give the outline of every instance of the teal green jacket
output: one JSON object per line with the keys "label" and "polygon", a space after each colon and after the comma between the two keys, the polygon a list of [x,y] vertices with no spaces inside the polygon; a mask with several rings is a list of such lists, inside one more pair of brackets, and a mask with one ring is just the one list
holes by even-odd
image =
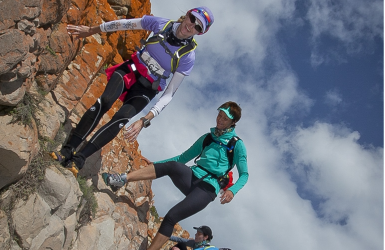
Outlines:
{"label": "teal green jacket", "polygon": [[[217,176],[223,176],[229,168],[227,156],[226,148],[216,143],[212,143],[208,146],[206,146],[200,157],[196,164],[201,166]],[[247,154],[245,146],[242,140],[238,140],[234,149],[234,155],[233,162],[236,166],[239,174],[239,177],[235,184],[228,189],[235,195],[246,183],[248,179]],[[164,160],[156,162],[154,163],[162,163],[172,161],[180,162],[184,164],[194,159],[201,153],[203,145],[203,141],[207,134],[204,134],[188,149],[180,155]],[[226,145],[230,139],[236,135],[235,131],[228,132],[218,137],[214,135],[215,128],[211,128],[211,134],[214,140],[219,141]],[[215,187],[216,195],[220,191],[220,187],[216,179],[209,175],[202,180],[208,183]],[[208,173],[195,165],[191,167],[194,175],[198,178],[205,176]]]}

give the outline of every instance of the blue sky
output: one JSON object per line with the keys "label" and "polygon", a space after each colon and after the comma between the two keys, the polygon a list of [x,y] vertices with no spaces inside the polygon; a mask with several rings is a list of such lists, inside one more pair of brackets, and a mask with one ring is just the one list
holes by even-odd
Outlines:
{"label": "blue sky", "polygon": [[[312,30],[307,23],[299,27],[294,24],[289,25],[278,34],[278,39],[281,45],[285,50],[288,62],[293,71],[297,74],[301,88],[316,101],[312,109],[312,113],[311,117],[317,119],[323,119],[333,123],[345,122],[351,129],[360,131],[361,138],[358,140],[362,143],[378,146],[383,146],[383,41],[380,37],[368,37],[362,44],[356,45],[367,47],[355,53],[346,53],[346,49],[339,45],[335,46],[339,41],[327,34],[321,37],[322,42],[321,46],[324,51],[331,50],[338,55],[339,60],[333,60],[327,63],[323,63],[315,67],[311,62],[311,57],[312,49],[310,35]],[[298,8],[295,13],[303,13]],[[318,93],[326,93],[322,98]]]}
{"label": "blue sky", "polygon": [[[196,63],[191,75],[185,79],[172,101],[161,114],[152,121],[152,126],[143,130],[138,138],[139,146],[144,156],[154,161],[172,157],[186,149],[201,135],[214,126],[218,106],[229,100],[239,103],[243,111],[242,118],[237,125],[236,131],[244,141],[248,150],[249,181],[230,204],[221,205],[217,198],[205,210],[179,223],[193,236],[195,232],[191,227],[206,224],[213,229],[214,237],[213,244],[220,247],[228,247],[234,250],[247,249],[270,250],[322,250],[326,249],[337,250],[376,250],[383,249],[383,15],[383,1],[322,1],[246,0],[241,2],[225,0],[199,1],[166,0],[152,2],[152,14],[175,19],[194,6],[207,5],[215,14],[215,22],[208,33],[197,37]],[[155,205],[161,217],[183,197],[167,177],[153,181]],[[138,117],[149,111],[150,106]]]}

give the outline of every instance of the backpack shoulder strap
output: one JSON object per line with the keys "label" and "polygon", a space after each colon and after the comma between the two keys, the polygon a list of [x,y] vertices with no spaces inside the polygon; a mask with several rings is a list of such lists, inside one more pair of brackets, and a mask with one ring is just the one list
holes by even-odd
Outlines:
{"label": "backpack shoulder strap", "polygon": [[180,58],[192,51],[195,50],[198,45],[195,39],[193,38],[191,42],[184,46],[180,47],[173,55],[171,52],[167,47],[164,42],[165,38],[163,34],[165,34],[172,26],[175,22],[175,21],[170,20],[170,21],[166,23],[162,29],[151,37],[146,40],[148,41],[141,40],[142,47],[143,46],[145,46],[149,44],[154,44],[159,43],[165,48],[167,55],[168,53],[171,57],[171,72],[174,74],[176,70],[179,65]]}
{"label": "backpack shoulder strap", "polygon": [[242,140],[237,136],[235,136],[231,138],[227,145],[227,155],[230,167],[226,174],[233,168],[234,149],[236,144],[238,140]]}
{"label": "backpack shoulder strap", "polygon": [[163,28],[159,32],[155,34],[146,41],[145,40],[143,44],[142,45],[152,44],[159,43],[159,42],[164,40],[164,38],[163,34],[169,30],[172,26],[174,22],[174,21],[171,20],[165,24]]}
{"label": "backpack shoulder strap", "polygon": [[[224,175],[226,175],[231,171],[234,166],[233,163],[234,153],[234,149],[238,140],[242,140],[237,136],[233,136],[229,141],[226,147],[227,156],[229,164],[229,168]],[[195,158],[194,163],[196,163],[197,159],[200,157],[205,147],[209,145],[213,142],[215,142],[211,135],[211,133],[208,133],[205,138],[202,144],[202,150],[200,154]],[[214,175],[209,172],[211,175],[216,176]],[[207,173],[208,171],[204,169]]]}
{"label": "backpack shoulder strap", "polygon": [[198,45],[195,39],[191,39],[193,40],[188,44],[180,48],[176,51],[172,57],[171,62],[171,72],[174,73],[179,65],[179,62],[180,58],[192,51],[195,50]]}
{"label": "backpack shoulder strap", "polygon": [[202,149],[199,155],[195,158],[194,163],[196,163],[197,159],[200,158],[201,155],[205,147],[209,145],[213,142],[214,142],[212,137],[211,134],[212,133],[207,133],[207,134],[204,140],[203,141],[202,145]]}

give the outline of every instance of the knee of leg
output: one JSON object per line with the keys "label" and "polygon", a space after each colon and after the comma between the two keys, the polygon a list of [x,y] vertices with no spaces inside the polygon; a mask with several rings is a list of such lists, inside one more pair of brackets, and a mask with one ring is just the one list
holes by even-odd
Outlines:
{"label": "knee of leg", "polygon": [[126,104],[121,107],[115,115],[117,119],[125,118],[129,119],[136,115],[136,110],[132,105]]}
{"label": "knee of leg", "polygon": [[173,226],[174,225],[178,222],[177,218],[174,217],[172,213],[168,213],[168,215],[167,213],[163,220],[168,224]]}
{"label": "knee of leg", "polygon": [[112,106],[116,100],[113,100],[111,96],[107,95],[102,95],[99,99],[98,97],[98,101],[101,107],[101,109],[103,112],[107,112]]}
{"label": "knee of leg", "polygon": [[167,214],[164,218],[162,222],[158,232],[162,234],[162,235],[169,236],[167,237],[171,236],[175,225],[176,225],[177,221],[174,220],[170,214]]}

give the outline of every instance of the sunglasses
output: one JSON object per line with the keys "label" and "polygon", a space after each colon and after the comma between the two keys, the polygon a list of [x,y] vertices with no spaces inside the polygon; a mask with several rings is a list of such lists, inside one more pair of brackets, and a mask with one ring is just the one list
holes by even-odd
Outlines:
{"label": "sunglasses", "polygon": [[189,18],[191,23],[195,23],[195,24],[194,28],[200,33],[202,33],[203,28],[202,27],[196,18],[193,14],[189,13]]}

